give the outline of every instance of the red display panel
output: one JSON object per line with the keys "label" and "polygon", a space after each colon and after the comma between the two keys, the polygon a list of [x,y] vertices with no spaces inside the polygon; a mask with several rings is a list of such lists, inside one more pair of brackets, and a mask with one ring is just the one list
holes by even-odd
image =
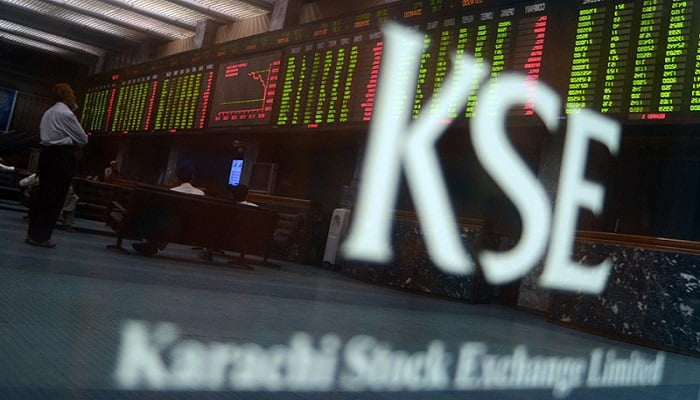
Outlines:
{"label": "red display panel", "polygon": [[277,52],[268,54],[236,60],[220,64],[211,105],[211,112],[208,127],[218,127],[266,124],[270,122],[272,109],[277,91],[280,68],[280,61],[281,53]]}

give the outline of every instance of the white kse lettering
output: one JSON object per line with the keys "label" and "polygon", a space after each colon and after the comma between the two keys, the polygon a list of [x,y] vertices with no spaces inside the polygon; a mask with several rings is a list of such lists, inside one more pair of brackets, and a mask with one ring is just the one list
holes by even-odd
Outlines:
{"label": "white kse lettering", "polygon": [[[391,258],[391,219],[398,192],[402,167],[415,204],[417,216],[423,230],[428,253],[437,267],[448,273],[468,274],[474,271],[473,260],[461,245],[460,237],[434,145],[447,126],[443,123],[452,109],[464,107],[475,85],[487,76],[488,65],[478,63],[469,55],[454,55],[454,67],[439,93],[423,108],[415,122],[410,120],[423,44],[423,35],[395,24],[387,24],[383,29],[385,40],[380,79],[354,218],[342,251],[347,258],[375,262],[388,262]],[[545,287],[596,293],[603,291],[612,265],[608,259],[594,268],[570,261],[579,207],[585,207],[598,214],[602,209],[605,188],[584,178],[586,157],[590,140],[596,140],[606,145],[612,154],[617,154],[621,130],[618,124],[593,111],[584,110],[569,119],[556,204],[553,219],[549,199],[543,187],[510,144],[505,127],[505,115],[511,107],[529,102],[533,91],[522,74],[504,73],[480,89],[474,115],[470,122],[472,141],[479,161],[517,208],[522,218],[522,234],[516,246],[506,252],[483,251],[478,255],[485,277],[491,284],[502,284],[520,278],[533,268],[549,248],[540,284]],[[560,111],[560,99],[554,91],[540,83],[535,88],[534,110],[552,133],[557,130]]]}

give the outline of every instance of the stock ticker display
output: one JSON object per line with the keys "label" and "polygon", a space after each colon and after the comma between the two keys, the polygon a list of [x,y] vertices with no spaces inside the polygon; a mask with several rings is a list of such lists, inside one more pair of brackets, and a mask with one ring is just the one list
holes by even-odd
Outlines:
{"label": "stock ticker display", "polygon": [[109,120],[113,109],[114,97],[116,93],[116,89],[113,83],[108,83],[103,85],[91,88],[85,95],[83,109],[81,115],[81,124],[86,131],[109,131],[107,123]]}
{"label": "stock ticker display", "polygon": [[289,48],[284,61],[284,70],[276,123],[281,126],[303,125],[312,128],[325,124],[369,121],[374,101],[382,48],[381,33],[371,32],[332,38]]}
{"label": "stock ticker display", "polygon": [[213,99],[209,126],[213,127],[255,124],[269,124],[276,93],[279,82],[280,60],[280,52],[273,53],[238,59],[220,64],[215,86],[216,90]]}
{"label": "stock ticker display", "polygon": [[[524,74],[532,90],[544,82],[560,94],[563,115],[589,107],[624,123],[687,122],[700,121],[700,5],[698,0],[578,0],[574,1],[428,0],[395,3],[350,15],[226,43],[93,78],[84,98],[82,122],[93,133],[126,132],[207,132],[245,126],[306,129],[365,126],[372,117],[384,45],[381,30],[382,23],[390,19],[423,33],[425,47],[418,72],[418,82],[412,108],[415,119],[426,106],[430,97],[440,92],[452,68],[451,55],[468,53],[491,67],[488,79],[497,80],[501,73],[511,71]],[[457,124],[466,122],[473,114],[479,88],[477,84],[465,107],[453,109],[449,118]],[[524,121],[533,120],[534,99],[512,114]]]}
{"label": "stock ticker display", "polygon": [[[525,74],[533,92],[538,83],[547,37],[548,16],[546,2],[536,2],[479,11],[428,22],[423,30],[425,34],[425,49],[421,62],[417,92],[414,102],[413,117],[417,117],[431,96],[440,92],[444,82],[450,71],[450,58],[452,53],[461,54],[467,53],[473,55],[477,61],[489,63],[491,67],[490,79],[497,79],[502,72],[513,71]],[[472,116],[477,97],[476,89],[469,99],[463,114],[466,118]],[[532,115],[533,99],[521,109],[519,115]],[[460,110],[454,109],[451,116],[453,120],[459,117]]]}
{"label": "stock ticker display", "polygon": [[158,97],[158,105],[155,112],[155,119],[153,123],[153,130],[190,129],[200,129],[205,128],[205,122],[210,100],[214,76],[214,66],[210,64],[166,71],[162,77],[162,85]]}
{"label": "stock ticker display", "polygon": [[117,90],[116,98],[113,104],[110,123],[110,130],[115,132],[122,131],[140,131],[147,130],[151,124],[154,108],[155,99],[158,91],[160,82],[157,75],[148,75],[138,77],[121,82]]}
{"label": "stock ticker display", "polygon": [[573,53],[567,97],[567,112],[573,112],[583,107],[593,108],[604,113],[624,115],[630,120],[661,120],[696,119],[700,108],[700,55],[698,51],[698,11],[694,1],[646,0],[642,1],[593,2],[580,0],[576,20],[576,30],[573,42]]}

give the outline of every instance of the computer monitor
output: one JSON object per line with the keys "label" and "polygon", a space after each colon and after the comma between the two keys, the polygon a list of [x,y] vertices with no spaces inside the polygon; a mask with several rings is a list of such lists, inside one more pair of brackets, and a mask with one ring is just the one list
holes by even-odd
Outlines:
{"label": "computer monitor", "polygon": [[254,192],[268,194],[274,193],[277,175],[277,163],[254,163],[252,169],[249,184],[249,191]]}
{"label": "computer monitor", "polygon": [[228,177],[228,186],[238,186],[240,183],[243,170],[244,160],[239,159],[232,160],[230,169]]}

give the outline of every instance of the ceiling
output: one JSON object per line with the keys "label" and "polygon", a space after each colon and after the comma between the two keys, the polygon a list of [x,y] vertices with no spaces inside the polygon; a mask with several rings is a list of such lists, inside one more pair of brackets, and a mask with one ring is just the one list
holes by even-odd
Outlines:
{"label": "ceiling", "polygon": [[161,43],[195,36],[198,23],[207,19],[225,25],[271,12],[276,0],[0,0],[0,41],[13,46],[19,46],[89,64],[109,53],[118,53],[146,42]]}

